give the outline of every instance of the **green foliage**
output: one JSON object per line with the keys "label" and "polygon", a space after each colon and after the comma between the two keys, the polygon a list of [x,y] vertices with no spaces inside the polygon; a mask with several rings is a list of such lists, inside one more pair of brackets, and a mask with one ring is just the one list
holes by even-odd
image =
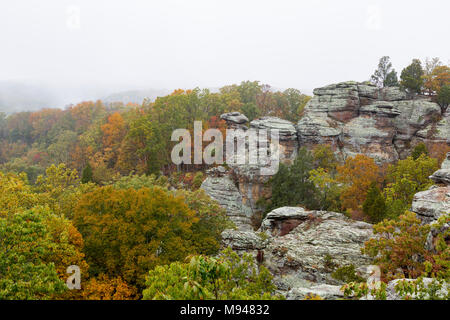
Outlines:
{"label": "green foliage", "polygon": [[88,162],[85,168],[83,169],[82,174],[81,183],[85,184],[86,183],[93,182],[93,175],[92,168],[89,162]]}
{"label": "green foliage", "polygon": [[281,164],[277,173],[271,178],[270,183],[272,187],[272,198],[268,211],[285,206],[296,206],[301,205],[313,210],[318,207],[318,204],[315,195],[316,189],[314,183],[309,178],[309,174],[313,167],[313,158],[310,152],[305,149],[307,148],[301,148],[298,155],[293,164],[289,166]]}
{"label": "green foliage", "polygon": [[364,282],[364,278],[363,278],[357,274],[355,266],[352,264],[338,268],[332,273],[332,277],[337,280],[341,281],[345,283],[358,282]]}
{"label": "green foliage", "polygon": [[384,278],[389,280],[404,276],[408,278],[417,278],[426,272],[431,273],[433,277],[437,277],[446,279],[450,279],[448,258],[450,253],[447,245],[445,239],[450,233],[448,230],[440,233],[435,241],[438,244],[433,252],[426,249],[426,243],[428,235],[431,229],[440,230],[442,226],[450,220],[448,214],[441,217],[436,225],[422,225],[421,222],[414,213],[407,212],[396,220],[386,220],[374,226],[374,234],[379,236],[367,241],[362,251],[374,259],[374,263],[380,266]]}
{"label": "green foliage", "polygon": [[447,109],[449,104],[450,104],[450,85],[445,85],[444,84],[438,93],[437,97],[437,101],[443,111],[443,112]]}
{"label": "green foliage", "polygon": [[402,70],[400,78],[401,78],[400,84],[402,88],[406,90],[412,94],[421,94],[424,81],[423,77],[424,75],[424,71],[422,67],[421,61],[418,59],[413,59],[412,63],[404,69]]}
{"label": "green foliage", "polygon": [[387,87],[398,87],[399,85],[399,83],[397,73],[395,70],[392,70],[392,71],[388,73],[384,82],[384,86]]}
{"label": "green foliage", "polygon": [[316,191],[315,196],[317,200],[317,208],[320,210],[339,211],[341,207],[340,196],[342,189],[338,182],[323,168],[313,169],[315,170],[310,171],[310,179],[314,184]]}
{"label": "green foliage", "polygon": [[387,217],[387,209],[385,199],[383,195],[375,182],[370,187],[368,191],[366,199],[363,204],[363,212],[368,215],[373,223],[377,223],[381,221]]}
{"label": "green foliage", "polygon": [[314,165],[317,168],[321,168],[325,170],[329,173],[332,174],[335,172],[338,162],[336,158],[335,154],[330,146],[326,144],[322,144],[324,145],[319,145],[314,148],[312,152],[313,153]]}
{"label": "green foliage", "polygon": [[437,160],[422,154],[415,160],[411,157],[400,161],[395,165],[388,166],[387,185],[384,191],[386,199],[386,203],[388,210],[388,215],[393,218],[397,217],[408,209],[412,202],[413,196],[418,192],[428,189],[433,183],[428,177],[434,173],[438,168]]}
{"label": "green foliage", "polygon": [[389,56],[383,56],[380,60],[377,69],[371,77],[371,82],[381,87],[389,87],[398,85],[397,74],[393,68],[392,70],[392,64]]}
{"label": "green foliage", "polygon": [[418,143],[414,148],[411,154],[412,158],[415,160],[416,160],[422,155],[428,156],[428,151],[426,145],[423,143]]}
{"label": "green foliage", "polygon": [[[222,210],[200,191],[194,194],[185,193],[173,195],[165,189],[155,186],[150,188],[132,189],[117,189],[112,186],[98,188],[82,197],[75,208],[74,221],[85,240],[85,251],[92,275],[104,273],[111,277],[119,276],[132,285],[142,286],[145,273],[157,265],[183,260],[187,255],[204,252],[209,254],[217,251],[219,236],[224,228],[225,215]],[[194,210],[189,209],[188,202]]]}
{"label": "green foliage", "polygon": [[274,294],[275,290],[270,273],[265,267],[256,265],[253,256],[246,254],[241,257],[229,248],[216,258],[201,256],[193,256],[188,263],[177,262],[164,266],[159,266],[149,272],[146,283],[147,288],[143,292],[143,299],[152,300],[237,300],[282,299]]}
{"label": "green foliage", "polygon": [[0,218],[0,299],[48,299],[57,294],[63,293],[66,288],[64,282],[59,279],[55,267],[54,263],[48,261],[57,243],[51,242],[51,235],[44,221],[45,216],[37,212],[27,211],[22,213],[18,213],[8,218]]}

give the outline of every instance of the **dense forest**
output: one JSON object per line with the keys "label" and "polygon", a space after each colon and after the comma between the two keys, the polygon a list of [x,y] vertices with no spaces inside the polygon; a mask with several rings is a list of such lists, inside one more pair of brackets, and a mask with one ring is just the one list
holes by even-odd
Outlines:
{"label": "dense forest", "polygon": [[[302,118],[304,109],[311,97],[295,89],[277,91],[257,81],[246,81],[236,85],[224,86],[217,93],[206,89],[178,90],[142,104],[106,103],[88,100],[62,109],[43,109],[39,111],[0,114],[0,299],[283,299],[273,282],[270,271],[250,254],[239,254],[221,245],[223,231],[234,227],[223,208],[200,188],[209,166],[205,164],[176,166],[171,162],[170,153],[175,143],[170,138],[174,129],[187,128],[193,134],[193,121],[203,121],[203,131],[210,128],[227,129],[220,115],[229,112],[241,112],[251,121],[263,116],[271,116],[295,122]],[[424,225],[408,211],[416,193],[429,189],[434,183],[428,178],[441,167],[449,146],[431,150],[425,143],[412,145],[410,155],[396,163],[380,165],[367,155],[361,154],[340,161],[329,145],[318,145],[311,149],[301,148],[293,164],[282,164],[277,174],[270,179],[271,197],[259,203],[263,213],[254,226],[256,231],[268,211],[287,206],[344,213],[350,219],[372,223],[378,238],[369,240],[361,250],[381,268],[383,283],[399,278],[398,269],[402,270],[405,278],[435,277],[438,286],[450,279],[448,237],[448,228],[438,236],[433,250],[425,247],[430,226]],[[415,60],[402,71],[399,79],[388,58],[384,56],[370,81],[380,87],[398,86],[411,97],[426,97],[439,104],[444,114],[450,102],[450,67],[435,59],[422,62]],[[354,297],[369,291],[351,268],[336,269],[335,276],[346,284],[343,289]],[[77,265],[81,272],[81,290],[67,290],[67,266]],[[402,287],[404,294],[424,288],[417,282],[414,287]],[[439,221],[441,226],[448,222],[448,214]],[[382,286],[374,293],[383,299]]]}

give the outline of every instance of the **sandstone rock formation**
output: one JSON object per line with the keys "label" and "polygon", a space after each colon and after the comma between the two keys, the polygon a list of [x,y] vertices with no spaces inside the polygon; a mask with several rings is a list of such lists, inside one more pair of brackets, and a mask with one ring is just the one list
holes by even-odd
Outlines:
{"label": "sandstone rock formation", "polygon": [[[395,87],[381,89],[369,83],[345,82],[315,89],[313,98],[309,101],[304,110],[304,115],[296,125],[288,121],[273,117],[265,117],[251,121],[247,128],[248,117],[237,112],[231,112],[220,116],[227,122],[228,128],[241,129],[239,135],[248,135],[248,129],[267,130],[277,129],[280,134],[280,162],[291,163],[297,155],[300,147],[312,148],[319,144],[330,144],[340,160],[361,153],[374,158],[378,164],[391,163],[408,156],[413,146],[420,142],[425,142],[429,146],[435,144],[439,146],[450,145],[450,110],[443,114],[441,108],[435,103],[424,97],[408,99],[406,93]],[[239,225],[249,222],[249,218],[261,214],[261,210],[258,206],[258,200],[270,198],[271,190],[266,184],[271,176],[262,174],[262,164],[230,164],[229,177],[236,187],[233,198],[242,199],[242,203],[234,205],[234,207],[243,207],[246,213],[240,219]],[[446,198],[449,190],[433,189],[417,195],[412,209],[427,216],[439,209]],[[449,183],[449,171],[439,171],[431,177],[438,183]],[[223,205],[230,206],[229,211],[231,215],[236,217],[236,209],[226,200]],[[213,180],[209,179],[205,186],[211,188],[208,184]],[[226,181],[224,186],[229,186],[230,181]],[[237,196],[236,189],[241,196]]]}
{"label": "sandstone rock formation", "polygon": [[241,125],[247,123],[249,120],[246,116],[238,112],[233,112],[229,113],[223,114],[220,116],[220,119],[222,119],[226,121],[229,125]]}
{"label": "sandstone rock formation", "polygon": [[251,230],[250,221],[252,214],[251,209],[243,204],[242,197],[235,184],[226,173],[225,168],[221,167],[214,168],[208,172],[208,176],[201,185],[201,187],[210,197],[218,202],[222,207],[226,209],[227,214],[240,230]]}
{"label": "sandstone rock formation", "polygon": [[408,155],[412,144],[422,141],[430,143],[450,143],[449,113],[442,115],[440,107],[435,103],[423,98],[408,100],[405,93],[396,88],[386,88],[380,89],[373,85],[367,83],[345,82],[320,88],[314,90],[314,95],[305,108],[305,114],[297,125],[300,146],[314,146],[321,143],[330,144],[343,159],[358,153],[363,153],[376,159],[377,163],[393,162]]}
{"label": "sandstone rock formation", "polygon": [[372,228],[370,224],[354,221],[339,213],[320,211],[308,211],[302,208],[294,207],[283,207],[270,212],[264,221],[258,233],[238,230],[226,230],[223,235],[223,246],[230,246],[236,250],[242,250],[255,253],[259,250],[259,256],[263,258],[263,263],[275,276],[274,281],[280,291],[292,298],[297,298],[310,292],[317,294],[329,291],[329,295],[336,297],[341,295],[335,290],[341,284],[330,276],[335,267],[352,264],[358,267],[370,265],[370,260],[361,254],[360,249],[363,245],[372,235]]}
{"label": "sandstone rock formation", "polygon": [[425,223],[432,223],[434,222],[445,213],[450,213],[450,170],[449,166],[450,162],[450,153],[448,153],[446,159],[443,163],[441,169],[434,173],[430,178],[437,183],[428,190],[415,194],[413,201],[411,210],[416,213],[419,218]]}

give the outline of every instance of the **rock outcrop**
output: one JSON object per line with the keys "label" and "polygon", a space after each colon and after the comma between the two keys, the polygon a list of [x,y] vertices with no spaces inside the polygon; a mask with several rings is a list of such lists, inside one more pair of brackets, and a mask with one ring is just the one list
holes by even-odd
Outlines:
{"label": "rock outcrop", "polygon": [[414,195],[413,201],[411,209],[425,223],[433,223],[443,215],[450,213],[450,153],[448,153],[442,165],[440,170],[437,171],[429,177],[437,184],[433,186],[428,190],[420,192]]}
{"label": "rock outcrop", "polygon": [[379,163],[390,163],[407,156],[412,145],[421,141],[450,144],[450,119],[448,113],[441,116],[441,107],[425,98],[407,99],[406,94],[397,88],[386,88],[380,89],[369,83],[345,82],[320,88],[314,90],[314,95],[305,108],[304,115],[297,125],[300,146],[306,146],[313,147],[318,144],[330,144],[342,159],[360,153],[373,157]]}
{"label": "rock outcrop", "polygon": [[339,213],[320,211],[310,211],[297,207],[283,207],[270,212],[265,219],[258,233],[235,230],[227,230],[223,235],[223,244],[238,250],[244,250],[248,252],[259,252],[259,256],[263,258],[263,263],[275,276],[274,281],[280,291],[292,297],[300,297],[310,292],[316,294],[323,293],[323,290],[331,290],[329,294],[336,297],[340,295],[333,286],[339,286],[340,282],[332,278],[331,274],[336,267],[352,264],[358,267],[370,265],[370,260],[361,254],[361,248],[372,235],[372,226],[366,223],[354,221]]}
{"label": "rock outcrop", "polygon": [[[271,130],[275,129],[279,131],[280,163],[290,163],[297,157],[299,147],[312,148],[319,144],[329,144],[333,149],[340,161],[357,154],[364,154],[374,158],[378,164],[392,163],[409,155],[412,147],[420,142],[425,142],[429,147],[436,143],[440,147],[450,144],[450,110],[443,114],[440,106],[424,97],[408,99],[406,93],[395,87],[381,89],[369,83],[345,82],[314,89],[314,96],[305,107],[303,116],[296,125],[288,121],[273,117],[265,117],[251,121],[247,128],[248,118],[237,111],[220,115],[227,123],[228,128],[240,129],[238,136],[247,136],[249,129],[262,130]],[[257,201],[271,198],[271,189],[266,185],[271,176],[262,173],[264,166],[259,163],[247,163],[245,164],[230,164],[229,176],[236,186],[242,203],[235,206],[245,208],[247,218],[238,219],[248,221],[248,211],[250,217],[261,215],[261,210]],[[427,217],[440,208],[449,191],[433,189],[417,195],[413,209]],[[448,184],[450,173],[444,168],[431,177],[437,184]],[[231,215],[236,216],[235,209],[230,209]],[[230,185],[228,180],[224,185]],[[235,194],[234,198],[240,198]]]}
{"label": "rock outcrop", "polygon": [[246,124],[249,120],[246,116],[238,112],[233,112],[229,113],[223,114],[220,116],[220,119],[225,120],[229,126],[232,126],[237,125],[237,126],[241,125]]}
{"label": "rock outcrop", "polygon": [[227,214],[230,218],[240,230],[252,230],[251,225],[252,210],[243,203],[242,197],[233,180],[226,173],[225,168],[221,167],[211,169],[207,172],[208,176],[201,185],[201,187],[210,197],[218,202],[222,207],[226,209]]}

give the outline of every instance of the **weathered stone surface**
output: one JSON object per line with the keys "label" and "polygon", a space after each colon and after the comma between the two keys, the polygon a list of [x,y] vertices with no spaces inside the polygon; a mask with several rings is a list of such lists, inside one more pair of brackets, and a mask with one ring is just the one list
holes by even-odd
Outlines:
{"label": "weathered stone surface", "polygon": [[318,296],[325,300],[336,300],[344,298],[344,293],[340,290],[341,286],[322,284],[309,287],[297,287],[292,289],[287,293],[286,298],[288,300],[303,300],[308,297],[314,296]]}
{"label": "weathered stone surface", "polygon": [[450,213],[450,185],[440,187],[433,187],[428,190],[415,194],[414,196],[411,210],[416,213],[419,218],[425,223],[431,223],[437,220],[441,216],[445,213]]}
{"label": "weathered stone surface", "polygon": [[227,123],[240,124],[244,124],[248,122],[249,120],[246,116],[238,112],[229,112],[231,113],[226,113],[221,115],[220,118],[221,119],[225,120]]}
{"label": "weathered stone surface", "polygon": [[443,162],[441,166],[441,169],[450,169],[450,152],[448,153],[447,153],[446,157]]}
{"label": "weathered stone surface", "polygon": [[297,140],[297,132],[294,124],[289,121],[285,120],[275,117],[264,117],[251,121],[250,126],[251,128],[268,130],[275,129],[279,131],[280,140]]}
{"label": "weathered stone surface", "polygon": [[343,144],[344,142],[343,152],[348,156],[354,156],[357,154],[364,154],[375,159],[379,163],[396,161],[399,158],[392,142],[395,132],[394,128],[390,127],[381,127],[377,124],[377,120],[369,116],[365,117],[359,117],[352,120],[345,125],[343,129]]}
{"label": "weathered stone surface", "polygon": [[259,130],[267,130],[268,137],[271,130],[277,130],[279,134],[280,154],[280,162],[292,162],[296,158],[298,151],[299,146],[298,143],[297,131],[293,123],[276,117],[264,117],[259,119],[253,120],[250,124],[250,129],[256,129],[259,133]]}
{"label": "weathered stone surface", "polygon": [[267,214],[261,226],[261,231],[267,231],[273,236],[283,236],[291,231],[301,223],[308,219],[309,212],[303,208],[299,207],[283,207],[274,210]]}
{"label": "weathered stone surface", "polygon": [[441,109],[437,104],[426,98],[407,99],[406,94],[398,88],[386,88],[380,89],[369,83],[343,82],[314,90],[314,96],[305,107],[304,115],[297,124],[298,137],[300,146],[314,147],[318,144],[327,144],[331,145],[340,159],[362,153],[374,158],[380,164],[394,162],[409,155],[411,146],[415,143],[424,141],[428,143],[438,142],[450,144],[450,119],[447,114],[441,116]]}
{"label": "weathered stone surface", "polygon": [[[370,264],[369,259],[361,254],[360,249],[363,245],[372,235],[372,225],[362,222],[357,222],[347,218],[343,214],[331,212],[311,211],[306,211],[300,208],[280,208],[271,212],[263,223],[262,229],[270,235],[275,234],[270,240],[270,242],[264,250],[265,264],[277,277],[284,277],[288,276],[295,279],[312,281],[318,283],[337,284],[337,281],[331,278],[331,271],[325,257],[329,256],[335,264],[342,266],[350,264],[361,266]],[[283,236],[279,236],[279,232],[274,232],[282,226],[284,221],[297,221],[298,225]]]}
{"label": "weathered stone surface", "polygon": [[222,245],[225,247],[230,247],[234,250],[243,250],[247,251],[258,250],[262,249],[267,245],[267,241],[259,235],[252,231],[247,231],[233,230],[229,229],[222,232]]}
{"label": "weathered stone surface", "polygon": [[252,230],[251,225],[251,220],[252,212],[250,208],[243,204],[242,197],[234,183],[228,176],[208,176],[202,184],[201,187],[210,197],[218,202],[222,207],[226,209],[227,214],[240,230]]}
{"label": "weathered stone surface", "polygon": [[432,174],[429,178],[435,182],[436,183],[444,184],[446,185],[450,185],[450,169],[441,169]]}

